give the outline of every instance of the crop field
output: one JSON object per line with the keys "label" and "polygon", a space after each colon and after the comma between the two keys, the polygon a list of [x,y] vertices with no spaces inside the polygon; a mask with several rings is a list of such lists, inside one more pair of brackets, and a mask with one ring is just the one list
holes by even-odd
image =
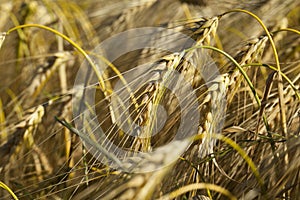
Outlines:
{"label": "crop field", "polygon": [[264,0],[260,1],[216,0],[86,0],[1,0],[0,7],[0,199],[82,200],[86,199],[155,200],[179,199],[189,200],[230,199],[254,200],[263,199],[297,200],[300,195],[300,0]]}

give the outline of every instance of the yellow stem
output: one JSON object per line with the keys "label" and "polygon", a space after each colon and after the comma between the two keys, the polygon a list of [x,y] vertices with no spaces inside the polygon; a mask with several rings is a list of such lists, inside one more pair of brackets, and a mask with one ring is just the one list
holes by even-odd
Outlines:
{"label": "yellow stem", "polygon": [[284,101],[283,88],[282,77],[279,59],[275,44],[273,40],[269,31],[260,18],[251,12],[246,10],[240,9],[234,9],[232,10],[227,12],[222,15],[222,16],[229,13],[236,12],[240,12],[245,13],[251,16],[257,20],[266,33],[271,45],[274,55],[277,69],[278,73],[278,83],[277,88],[278,86],[279,103],[281,120],[281,122],[283,135],[287,136],[287,128],[285,108]]}
{"label": "yellow stem", "polygon": [[24,28],[33,27],[40,28],[51,32],[61,37],[67,41],[83,55],[87,60],[92,67],[96,74],[99,80],[101,88],[102,88],[104,92],[105,90],[106,92],[105,87],[104,81],[101,75],[96,66],[90,57],[84,50],[68,37],[65,35],[56,30],[46,26],[38,24],[26,24],[24,25],[20,25],[13,28],[7,31],[7,35],[16,30]]}

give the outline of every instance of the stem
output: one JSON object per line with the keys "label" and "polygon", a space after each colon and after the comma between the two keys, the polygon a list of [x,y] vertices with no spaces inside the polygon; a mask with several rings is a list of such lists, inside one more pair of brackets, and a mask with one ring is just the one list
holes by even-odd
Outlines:
{"label": "stem", "polygon": [[236,60],[234,58],[224,51],[221,50],[215,47],[211,46],[196,46],[186,50],[187,51],[189,51],[195,48],[199,48],[210,49],[222,54],[235,64],[244,77],[247,83],[251,89],[252,92],[259,107],[260,109],[261,103],[261,102],[258,96],[254,86],[253,85],[251,81],[246,73]]}
{"label": "stem", "polygon": [[[248,165],[251,169],[259,184],[263,193],[265,192],[264,183],[256,166],[252,160],[247,154],[247,152],[240,147],[236,142],[227,137],[220,134],[212,134],[212,137],[216,139],[220,140],[228,144],[229,145],[239,153],[242,158],[246,161]],[[199,134],[192,137],[193,142],[194,141],[203,139],[204,136],[205,138],[206,133],[202,134]]]}
{"label": "stem", "polygon": [[260,18],[251,12],[241,9],[233,9],[233,10],[226,12],[223,15],[234,12],[240,12],[245,13],[251,16],[257,20],[266,33],[270,42],[274,55],[278,73],[278,86],[277,84],[279,99],[279,103],[281,120],[282,130],[283,135],[287,136],[287,128],[285,107],[284,103],[283,86],[282,77],[279,59],[275,44],[268,29],[266,27]]}
{"label": "stem", "polygon": [[83,55],[87,60],[94,70],[98,78],[103,91],[106,91],[104,81],[101,75],[96,66],[90,57],[84,50],[68,37],[65,35],[56,30],[46,26],[38,24],[26,24],[24,25],[20,25],[13,28],[7,31],[7,35],[16,30],[24,28],[33,27],[40,28],[51,32],[61,37],[65,40],[67,41]]}
{"label": "stem", "polygon": [[296,34],[300,35],[300,31],[296,30],[297,29],[287,28],[282,28],[282,29],[272,32],[273,34],[284,31],[296,33]]}
{"label": "stem", "polygon": [[0,188],[2,188],[9,192],[9,194],[15,199],[13,200],[18,200],[18,198],[14,193],[7,185],[0,181]]}

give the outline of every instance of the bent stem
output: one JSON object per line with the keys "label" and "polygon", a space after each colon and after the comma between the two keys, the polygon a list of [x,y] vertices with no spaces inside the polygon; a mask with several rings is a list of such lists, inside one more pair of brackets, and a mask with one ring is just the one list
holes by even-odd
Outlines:
{"label": "bent stem", "polygon": [[193,190],[206,189],[215,191],[220,193],[226,196],[230,199],[233,200],[237,200],[237,198],[229,192],[229,191],[222,187],[214,184],[204,183],[195,183],[193,184],[187,185],[180,188],[158,199],[159,200],[164,200],[175,199],[175,198],[188,192]]}
{"label": "bent stem", "polygon": [[254,96],[259,108],[260,108],[261,104],[261,102],[255,89],[255,88],[252,83],[250,79],[244,70],[234,58],[224,51],[221,50],[215,47],[211,46],[196,46],[186,50],[187,51],[189,51],[195,48],[201,48],[213,50],[224,55],[226,57],[237,67],[244,77],[252,92]]}
{"label": "bent stem", "polygon": [[273,32],[271,33],[275,34],[279,32],[285,31],[295,33],[299,35],[300,35],[300,31],[292,28],[283,28],[281,29]]}
{"label": "bent stem", "polygon": [[[31,27],[40,28],[51,32],[67,41],[83,55],[91,66],[95,72],[100,84],[101,89],[106,97],[107,97],[113,92],[108,88],[106,88],[103,77],[102,76],[96,65],[89,55],[77,44],[68,37],[62,33],[56,30],[46,26],[38,24],[27,24],[23,25],[20,25],[13,28],[9,30],[4,34],[3,35],[3,41],[5,37],[5,36],[10,34],[12,32],[19,29]],[[127,82],[117,68],[109,61],[104,57],[100,55],[100,59],[114,71],[119,77],[123,83],[126,87],[135,106],[136,108],[137,106],[137,101],[134,96],[131,90],[128,86]],[[0,42],[0,44],[4,41]]]}
{"label": "bent stem", "polygon": [[[240,155],[246,162],[252,171],[258,182],[261,188],[263,194],[265,192],[264,183],[256,166],[252,160],[242,148],[234,141],[227,137],[220,134],[212,134],[211,137],[222,141],[228,144],[229,145],[239,153]],[[207,134],[200,134],[193,136],[192,139],[194,141],[202,139]]]}
{"label": "bent stem", "polygon": [[[193,48],[201,48],[213,50],[223,55],[228,58],[231,62],[233,62],[242,74],[244,77],[252,92],[258,105],[259,109],[261,109],[261,102],[258,96],[254,86],[253,85],[250,79],[246,73],[241,65],[232,57],[227,53],[226,52],[219,49],[215,47],[211,46],[196,46],[186,50],[187,51],[191,50]],[[265,118],[263,121],[267,131],[269,126],[267,121]]]}
{"label": "bent stem", "polygon": [[92,67],[96,74],[102,88],[105,93],[106,91],[104,81],[100,73],[97,68],[97,67],[88,54],[78,45],[68,37],[65,35],[56,30],[46,26],[38,24],[26,24],[24,25],[20,25],[13,28],[7,31],[6,34],[9,35],[10,33],[19,29],[32,27],[39,28],[49,31],[61,37],[65,40],[67,41],[75,48],[86,58],[88,62]]}
{"label": "bent stem", "polygon": [[8,191],[10,195],[15,199],[13,200],[18,200],[18,198],[14,193],[7,185],[0,181],[0,188],[2,188],[7,191]]}
{"label": "bent stem", "polygon": [[282,77],[279,59],[275,44],[268,29],[266,27],[260,18],[251,12],[246,10],[240,9],[234,9],[223,14],[221,15],[230,14],[228,13],[238,12],[245,13],[251,16],[259,22],[259,23],[266,33],[271,45],[273,51],[277,69],[278,73],[278,84],[277,84],[279,99],[280,113],[281,119],[282,131],[283,135],[287,136],[287,124],[285,108],[283,90],[283,86]]}

